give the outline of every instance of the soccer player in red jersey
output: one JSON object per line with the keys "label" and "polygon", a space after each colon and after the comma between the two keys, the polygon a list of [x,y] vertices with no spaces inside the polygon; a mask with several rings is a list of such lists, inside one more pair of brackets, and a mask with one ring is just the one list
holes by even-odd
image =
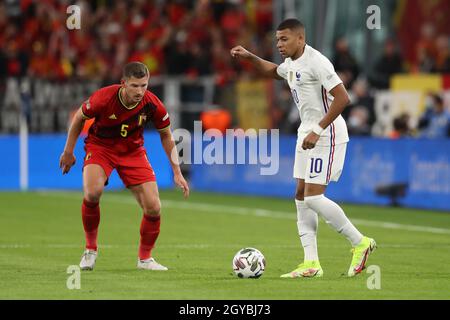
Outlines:
{"label": "soccer player in red jersey", "polygon": [[60,159],[60,167],[65,175],[75,163],[74,148],[86,119],[95,119],[85,140],[85,155],[83,170],[83,185],[84,197],[82,205],[82,218],[86,239],[86,247],[79,266],[84,270],[93,270],[97,256],[97,234],[100,218],[99,201],[111,172],[116,169],[125,186],[133,193],[143,211],[143,216],[140,228],[140,240],[137,268],[151,270],[167,270],[167,268],[156,262],[151,253],[160,231],[160,215],[161,205],[154,172],[148,160],[144,146],[143,132],[145,123],[151,121],[159,132],[163,147],[172,167],[175,182],[183,191],[185,198],[189,197],[189,187],[180,170],[176,153],[171,154],[175,147],[170,127],[169,116],[163,104],[154,94],[147,90],[149,75],[148,67],[139,62],[131,62],[124,66],[121,84],[104,87],[93,93],[89,99],[84,102],[71,123],[65,147]]}

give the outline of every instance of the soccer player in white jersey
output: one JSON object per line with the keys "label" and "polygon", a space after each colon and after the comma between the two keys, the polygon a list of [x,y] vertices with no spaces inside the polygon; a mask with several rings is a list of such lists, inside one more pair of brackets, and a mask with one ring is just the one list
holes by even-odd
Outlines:
{"label": "soccer player in white jersey", "polygon": [[297,182],[295,201],[297,209],[297,225],[300,238],[304,251],[304,261],[294,270],[280,277],[286,278],[309,277],[320,277],[324,274],[319,261],[317,249],[318,214],[339,233],[343,234],[350,242],[353,248],[353,255],[347,276],[354,276],[364,269],[369,255],[376,247],[375,241],[362,235],[349,220],[340,206],[324,195],[328,183],[339,179],[343,168],[348,138],[347,128],[341,113],[349,102],[348,94],[330,61],[318,51],[306,44],[304,26],[298,19],[287,19],[280,24],[276,32],[277,48],[286,61],[279,65],[262,59],[240,46],[233,47],[230,52],[232,56],[250,61],[262,75],[280,80],[286,80],[292,92],[292,95],[300,114],[301,124],[298,130],[298,135],[293,175]]}

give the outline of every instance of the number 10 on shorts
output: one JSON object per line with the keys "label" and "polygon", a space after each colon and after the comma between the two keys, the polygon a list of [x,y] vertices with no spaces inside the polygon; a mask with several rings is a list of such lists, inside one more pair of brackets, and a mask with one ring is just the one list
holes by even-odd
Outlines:
{"label": "number 10 on shorts", "polygon": [[318,174],[322,172],[323,162],[324,161],[320,158],[311,158],[310,171],[311,174],[315,173]]}

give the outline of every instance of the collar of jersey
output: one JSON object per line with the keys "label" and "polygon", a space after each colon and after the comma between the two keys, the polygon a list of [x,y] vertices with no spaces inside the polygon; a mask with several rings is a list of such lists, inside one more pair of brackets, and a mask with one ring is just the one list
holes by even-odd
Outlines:
{"label": "collar of jersey", "polygon": [[127,106],[123,101],[121,95],[121,90],[124,88],[121,88],[123,87],[119,88],[118,94],[118,98],[122,106],[129,110],[133,109],[139,105],[140,101],[136,103],[137,104],[131,106]]}

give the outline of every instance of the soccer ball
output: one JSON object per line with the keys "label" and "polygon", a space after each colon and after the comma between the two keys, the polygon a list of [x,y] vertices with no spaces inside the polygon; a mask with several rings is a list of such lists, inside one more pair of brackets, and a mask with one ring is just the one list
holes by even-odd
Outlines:
{"label": "soccer ball", "polygon": [[248,247],[240,250],[234,255],[232,266],[235,274],[240,278],[259,278],[263,273],[265,269],[265,264],[266,264],[264,255],[257,249]]}

